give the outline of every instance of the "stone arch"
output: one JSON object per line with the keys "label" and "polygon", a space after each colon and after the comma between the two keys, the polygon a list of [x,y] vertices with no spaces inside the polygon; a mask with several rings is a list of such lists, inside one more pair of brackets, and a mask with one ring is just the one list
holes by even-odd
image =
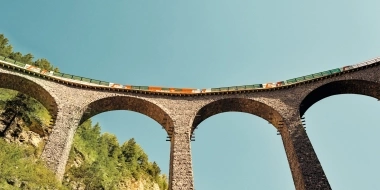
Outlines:
{"label": "stone arch", "polygon": [[258,116],[266,120],[271,123],[276,127],[278,127],[278,122],[282,120],[282,116],[275,109],[268,105],[258,101],[250,99],[242,98],[226,98],[224,99],[220,99],[212,102],[205,105],[197,112],[192,124],[192,133],[196,129],[199,124],[208,118],[214,115],[221,113],[234,111],[237,112],[242,112],[247,113]]}
{"label": "stone arch", "polygon": [[147,116],[158,122],[167,132],[169,128],[173,126],[173,122],[169,115],[159,106],[149,101],[140,98],[125,96],[114,96],[110,97],[107,97],[99,99],[90,103],[86,108],[80,120],[79,125],[88,119],[98,114],[109,111],[120,110],[127,110],[137,112]]}
{"label": "stone arch", "polygon": [[322,85],[316,88],[305,96],[301,102],[299,106],[300,117],[314,104],[319,101],[330,96],[342,94],[355,94],[369,96],[375,98],[380,99],[380,83],[364,80],[353,79],[351,80],[342,80],[330,82]]}
{"label": "stone arch", "polygon": [[15,90],[22,93],[34,98],[35,99],[41,103],[49,112],[53,118],[57,115],[58,111],[58,104],[56,103],[56,99],[43,87],[35,82],[23,77],[6,73],[1,73],[0,78],[0,88]]}

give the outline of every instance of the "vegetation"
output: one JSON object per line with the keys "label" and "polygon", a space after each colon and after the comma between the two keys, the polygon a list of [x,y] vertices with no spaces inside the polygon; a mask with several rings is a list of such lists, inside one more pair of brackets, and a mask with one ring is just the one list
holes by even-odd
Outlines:
{"label": "vegetation", "polygon": [[[144,180],[151,183],[152,182],[157,183],[160,189],[167,189],[168,188],[166,176],[160,174],[161,170],[155,162],[149,162],[147,154],[142,149],[135,141],[133,138],[126,142],[121,147],[119,144],[116,137],[114,135],[107,133],[101,134],[99,125],[97,124],[92,127],[90,119],[79,127],[74,138],[74,144],[71,150],[66,172],[65,177],[65,185],[69,186],[70,181],[80,181],[84,184],[87,184],[86,188],[91,189],[122,189],[122,184],[126,181]],[[78,163],[82,163],[77,167]]]}
{"label": "vegetation", "polygon": [[[74,138],[74,142],[71,150],[62,186],[55,178],[54,175],[48,169],[44,167],[43,161],[39,159],[44,143],[42,142],[37,145],[25,143],[21,141],[16,141],[19,143],[9,143],[6,134],[10,134],[11,138],[19,138],[24,131],[29,131],[39,135],[43,140],[50,132],[50,125],[49,127],[50,116],[48,112],[39,102],[32,98],[13,90],[4,89],[0,89],[0,136],[4,137],[0,139],[0,189],[75,189],[79,188],[90,189],[125,189],[129,185],[137,181],[144,181],[145,189],[152,189],[153,184],[157,184],[161,190],[168,189],[167,177],[161,173],[159,166],[154,162],[149,162],[147,154],[143,150],[135,141],[133,138],[119,146],[116,136],[107,133],[101,134],[99,123],[93,126],[90,119],[79,126]],[[45,69],[58,71],[58,68],[53,67],[47,59],[38,59],[34,61],[34,56],[29,53],[25,55],[19,52],[13,52],[13,47],[8,44],[8,39],[2,34],[0,34],[0,56],[7,57],[28,64],[37,66]]]}
{"label": "vegetation", "polygon": [[12,45],[8,44],[9,40],[2,34],[0,34],[0,56],[7,57],[8,57],[16,61],[31,65],[37,66],[43,69],[49,70],[53,70],[57,72],[59,71],[59,69],[54,67],[47,59],[41,58],[43,59],[38,59],[34,61],[34,56],[30,53],[24,55],[20,52],[14,52],[13,49]]}
{"label": "vegetation", "polygon": [[55,179],[54,175],[51,171],[47,170],[43,164],[34,154],[34,149],[31,147],[26,145],[22,146],[16,144],[12,144],[5,142],[5,140],[0,138],[0,189],[13,189],[16,187],[23,189],[67,189],[58,183],[60,182]]}

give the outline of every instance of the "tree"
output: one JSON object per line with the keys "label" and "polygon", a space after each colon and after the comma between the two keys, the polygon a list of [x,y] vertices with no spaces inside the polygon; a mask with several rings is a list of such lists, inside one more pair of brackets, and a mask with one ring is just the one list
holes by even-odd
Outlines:
{"label": "tree", "polygon": [[27,64],[31,64],[29,65],[33,64],[33,62],[34,56],[31,54],[29,53],[21,57],[20,63],[21,62]]}
{"label": "tree", "polygon": [[100,138],[99,140],[100,146],[103,146],[106,152],[104,156],[107,156],[113,158],[117,160],[119,156],[120,154],[121,156],[121,150],[117,139],[116,136],[108,133],[104,133]]}
{"label": "tree", "polygon": [[7,102],[4,110],[5,110],[1,115],[5,127],[0,131],[2,133],[1,136],[5,134],[16,119],[17,118],[22,118],[27,121],[31,120],[29,115],[34,109],[27,103],[30,97],[27,96],[21,93],[18,93],[13,99]]}
{"label": "tree", "polygon": [[0,34],[0,48],[3,48],[8,45],[8,41],[10,41],[6,38],[5,37],[3,34]]}
{"label": "tree", "polygon": [[39,67],[39,68],[51,71],[51,70],[55,72],[59,72],[59,69],[54,67],[53,66],[47,59],[41,58],[43,59],[38,59],[35,61],[33,61],[34,57],[31,53],[24,55],[20,52],[13,52],[13,47],[7,43],[10,41],[2,34],[0,34],[0,54],[1,56],[8,57],[16,61],[31,65],[33,65]]}
{"label": "tree", "polygon": [[124,143],[121,148],[122,154],[124,158],[125,162],[132,162],[136,156],[136,143],[134,139],[135,138],[131,138],[131,139]]}
{"label": "tree", "polygon": [[8,39],[2,34],[0,34],[0,55],[6,57],[8,57],[13,51],[13,49],[11,45],[8,45]]}
{"label": "tree", "polygon": [[9,54],[9,58],[13,59],[13,60],[21,62],[23,57],[22,53],[18,52],[12,52]]}
{"label": "tree", "polygon": [[34,65],[42,69],[49,70],[53,70],[53,68],[49,61],[47,59],[41,58],[43,59],[37,59],[34,63]]}

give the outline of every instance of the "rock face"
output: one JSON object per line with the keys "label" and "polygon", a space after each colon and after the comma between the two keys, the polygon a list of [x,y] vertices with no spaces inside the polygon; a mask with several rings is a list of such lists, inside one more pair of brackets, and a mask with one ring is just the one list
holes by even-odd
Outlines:
{"label": "rock face", "polygon": [[120,190],[160,190],[158,184],[150,182],[148,182],[145,180],[138,180],[131,179],[124,181],[120,183],[118,187],[119,187]]}
{"label": "rock face", "polygon": [[[124,181],[120,182],[117,188],[117,189],[122,190],[160,190],[158,184],[144,180],[136,180],[132,178],[133,179],[125,179]],[[70,183],[70,187],[74,190],[84,190],[86,189],[86,185],[82,182],[72,181]]]}
{"label": "rock face", "polygon": [[[123,190],[160,190],[159,186],[157,183],[142,179],[137,180],[132,177],[130,178],[126,178],[119,182],[116,189]],[[66,181],[73,190],[85,190],[86,188],[86,184],[79,180],[71,180],[70,182],[70,178],[68,176],[64,176]],[[81,152],[77,150],[74,147],[74,151],[77,153],[74,159],[74,162],[69,166],[72,167],[78,168],[79,167],[85,162],[84,157]]]}
{"label": "rock face", "polygon": [[31,128],[26,127],[25,123],[22,118],[14,116],[12,117],[7,117],[3,115],[5,114],[1,114],[0,119],[0,135],[8,142],[10,142],[20,144],[29,144],[35,146],[33,147],[38,147],[39,145],[46,137],[45,135],[41,136],[33,130],[29,129]]}

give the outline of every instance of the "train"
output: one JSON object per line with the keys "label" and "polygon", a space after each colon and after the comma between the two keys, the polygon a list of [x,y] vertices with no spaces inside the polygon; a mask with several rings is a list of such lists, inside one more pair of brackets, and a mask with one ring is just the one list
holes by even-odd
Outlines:
{"label": "train", "polygon": [[45,70],[32,65],[26,64],[4,57],[0,56],[0,61],[3,65],[14,66],[24,70],[48,76],[69,82],[73,82],[86,85],[105,87],[113,88],[118,89],[124,89],[140,91],[158,92],[169,93],[186,94],[209,93],[217,92],[236,91],[249,90],[262,89],[266,89],[280,87],[294,84],[303,82],[314,79],[328,76],[347,71],[352,70],[369,65],[373,64],[380,61],[380,57],[363,62],[358,64],[346,66],[339,68],[334,69],[316,73],[287,80],[283,81],[273,82],[258,84],[225,87],[213,88],[202,89],[186,88],[172,88],[152,86],[145,86],[123,85],[116,83],[109,82],[87,78],[63,73]]}

